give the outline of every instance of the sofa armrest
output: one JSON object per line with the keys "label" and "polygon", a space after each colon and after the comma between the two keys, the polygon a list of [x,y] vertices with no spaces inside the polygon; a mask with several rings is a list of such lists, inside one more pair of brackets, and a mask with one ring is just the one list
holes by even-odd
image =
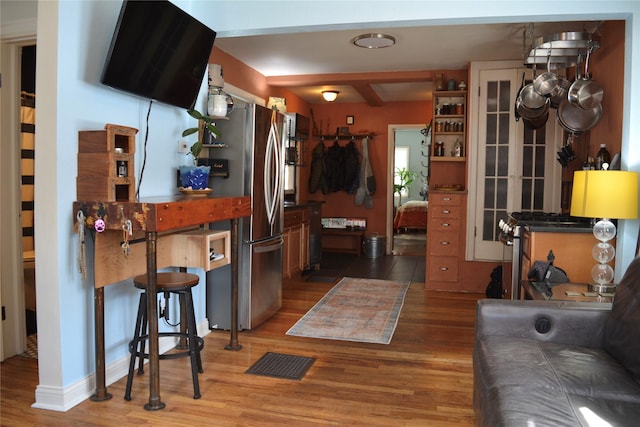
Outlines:
{"label": "sofa armrest", "polygon": [[487,336],[504,336],[573,345],[602,348],[606,320],[611,312],[611,303],[592,303],[565,301],[522,301],[510,300],[482,299],[477,302],[476,335],[476,340],[480,340]]}

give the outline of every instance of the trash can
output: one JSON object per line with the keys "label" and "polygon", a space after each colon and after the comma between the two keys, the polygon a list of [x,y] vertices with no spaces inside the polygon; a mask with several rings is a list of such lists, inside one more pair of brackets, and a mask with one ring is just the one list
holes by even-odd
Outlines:
{"label": "trash can", "polygon": [[370,258],[376,258],[384,255],[385,253],[386,240],[385,237],[375,233],[365,237],[363,243],[364,249],[363,251],[366,256]]}

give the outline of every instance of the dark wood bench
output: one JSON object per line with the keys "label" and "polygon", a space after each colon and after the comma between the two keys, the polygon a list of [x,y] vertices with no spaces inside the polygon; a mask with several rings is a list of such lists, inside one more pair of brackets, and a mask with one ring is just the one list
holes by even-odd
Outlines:
{"label": "dark wood bench", "polygon": [[[362,241],[365,231],[364,229],[344,229],[322,228],[322,249],[325,251],[331,252],[352,253],[358,255],[362,254]],[[344,245],[338,245],[337,242],[344,242]]]}

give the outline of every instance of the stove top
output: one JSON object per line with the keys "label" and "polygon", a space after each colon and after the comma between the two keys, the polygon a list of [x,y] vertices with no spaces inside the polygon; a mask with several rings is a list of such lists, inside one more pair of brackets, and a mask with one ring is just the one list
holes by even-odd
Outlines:
{"label": "stove top", "polygon": [[501,240],[510,241],[515,236],[520,236],[520,227],[537,228],[573,229],[580,228],[588,228],[592,227],[590,218],[577,217],[555,213],[541,212],[512,212],[505,221],[503,218],[499,222],[498,227],[501,231]]}
{"label": "stove top", "polygon": [[556,223],[589,225],[591,222],[591,218],[577,217],[562,214],[541,212],[514,212],[510,214],[510,220],[513,219],[516,225],[526,225],[534,223]]}

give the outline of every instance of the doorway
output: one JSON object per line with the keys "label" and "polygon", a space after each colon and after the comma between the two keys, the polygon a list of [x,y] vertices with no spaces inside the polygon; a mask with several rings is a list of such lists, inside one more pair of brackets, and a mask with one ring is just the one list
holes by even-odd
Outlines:
{"label": "doorway", "polygon": [[389,181],[393,189],[390,199],[390,213],[387,226],[388,234],[393,237],[390,241],[391,247],[388,253],[395,255],[413,255],[424,256],[426,252],[426,211],[429,168],[429,149],[430,139],[424,130],[424,125],[393,125],[389,127],[390,153],[389,157],[391,174]]}
{"label": "doorway", "polygon": [[24,355],[37,358],[36,290],[35,269],[34,220],[34,189],[35,181],[34,177],[35,165],[35,113],[36,91],[35,83],[36,73],[36,45],[21,47],[21,68],[20,135],[20,172],[22,240],[23,268],[23,280],[25,304],[25,326],[27,334],[27,347]]}
{"label": "doorway", "polygon": [[2,166],[2,175],[0,184],[3,202],[2,207],[2,276],[1,297],[3,320],[0,332],[0,359],[23,354],[30,348],[33,355],[37,354],[37,345],[34,340],[30,347],[27,342],[27,332],[35,337],[35,264],[33,216],[35,103],[35,39],[20,37],[16,39],[7,38],[2,40],[2,74],[20,76],[20,79],[8,79],[2,89],[2,139],[3,147],[0,159]]}

